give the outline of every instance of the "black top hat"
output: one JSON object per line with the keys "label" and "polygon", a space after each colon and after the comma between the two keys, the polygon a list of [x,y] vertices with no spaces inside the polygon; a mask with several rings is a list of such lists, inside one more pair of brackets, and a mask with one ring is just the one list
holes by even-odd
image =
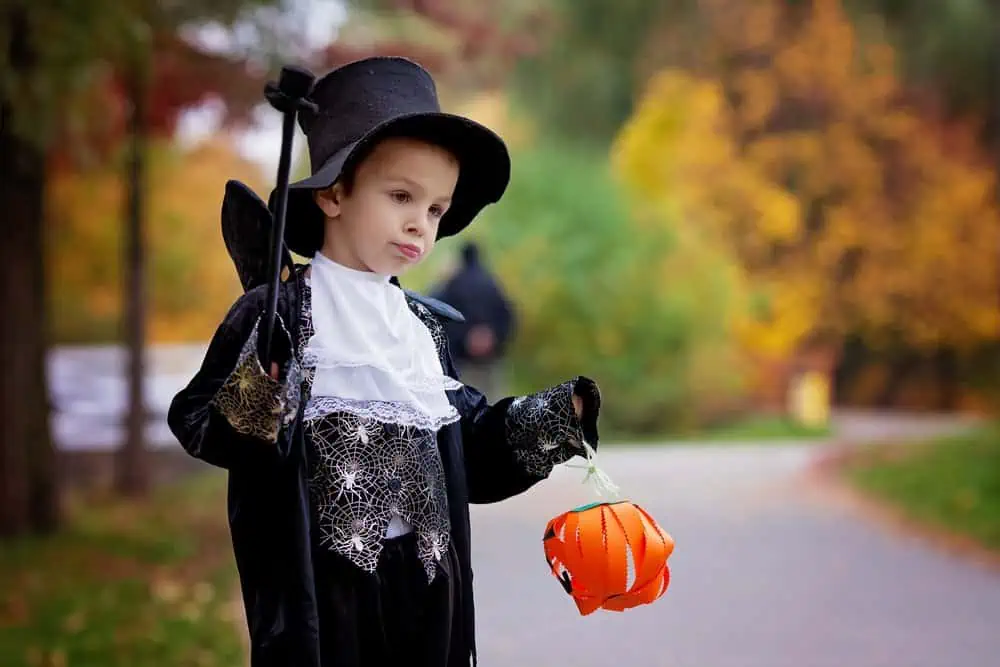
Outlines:
{"label": "black top hat", "polygon": [[[380,140],[392,136],[419,138],[447,149],[459,158],[460,172],[452,203],[440,222],[438,238],[455,235],[466,227],[484,207],[499,200],[510,179],[510,157],[502,139],[486,127],[467,118],[441,112],[434,82],[429,73],[416,63],[401,57],[373,57],[352,62],[330,72],[317,81],[310,96],[319,109],[316,113],[306,112],[300,116],[300,124],[307,138],[312,176],[289,185],[287,204],[285,242],[292,252],[310,258],[323,244],[325,216],[313,199],[313,190],[330,187]],[[270,198],[272,209],[275,196],[273,191]]]}

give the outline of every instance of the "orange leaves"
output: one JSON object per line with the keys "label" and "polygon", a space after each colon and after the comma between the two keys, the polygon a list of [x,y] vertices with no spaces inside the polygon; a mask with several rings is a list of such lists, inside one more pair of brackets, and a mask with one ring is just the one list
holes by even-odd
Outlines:
{"label": "orange leaves", "polygon": [[737,122],[749,130],[756,130],[763,129],[768,120],[772,117],[779,99],[779,92],[776,81],[765,73],[751,70],[737,72],[733,79],[732,85],[734,90],[744,102],[739,109],[735,110]]}
{"label": "orange leaves", "polygon": [[768,307],[740,325],[751,348],[776,354],[818,334],[862,333],[873,339],[903,329],[913,345],[970,344],[997,336],[1000,323],[997,302],[1000,250],[1000,217],[993,197],[994,175],[977,152],[970,127],[943,127],[903,103],[889,46],[860,41],[838,0],[818,0],[791,11],[775,0],[756,3],[716,2],[709,3],[714,41],[705,47],[719,58],[716,79],[669,69],[655,76],[614,145],[615,166],[634,196],[649,210],[681,209],[685,221],[731,252],[746,273],[748,294],[759,294]]}
{"label": "orange leaves", "polygon": [[[224,140],[216,138],[186,153],[154,142],[149,155],[149,173],[145,195],[149,288],[149,336],[152,341],[204,340],[210,337],[222,315],[241,291],[235,271],[223,245],[219,225],[219,208],[226,179],[233,178],[245,181],[259,192],[265,192],[265,182],[255,166],[242,160]],[[49,276],[55,338],[60,341],[102,341],[118,339],[121,313],[121,241],[124,193],[119,171],[105,169],[54,175],[50,196]]]}
{"label": "orange leaves", "polygon": [[[771,45],[773,69],[777,77],[782,83],[786,95],[795,98],[821,97],[834,101],[845,97],[852,85],[856,84],[857,49],[852,28],[840,5],[839,0],[813,0],[811,13],[800,25],[792,25],[781,33],[781,39]],[[787,39],[787,35],[793,35],[792,39]]]}
{"label": "orange leaves", "polygon": [[614,164],[634,197],[662,208],[678,207],[685,221],[712,237],[742,230],[741,243],[748,249],[760,238],[788,239],[796,235],[799,225],[798,203],[785,191],[771,183],[753,161],[743,158],[734,139],[732,117],[727,113],[722,87],[714,82],[695,78],[678,71],[668,70],[656,76],[633,116],[621,131],[613,150]]}

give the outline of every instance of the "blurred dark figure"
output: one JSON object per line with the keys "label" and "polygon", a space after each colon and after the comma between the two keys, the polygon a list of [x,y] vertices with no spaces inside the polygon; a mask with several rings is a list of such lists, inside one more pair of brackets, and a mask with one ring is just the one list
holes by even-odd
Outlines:
{"label": "blurred dark figure", "polygon": [[450,347],[463,382],[475,387],[488,397],[498,396],[502,391],[502,358],[513,331],[514,317],[510,303],[495,279],[482,263],[479,248],[473,243],[467,243],[461,250],[462,266],[436,290],[434,296],[458,309],[465,317],[465,322],[450,322],[445,326]]}

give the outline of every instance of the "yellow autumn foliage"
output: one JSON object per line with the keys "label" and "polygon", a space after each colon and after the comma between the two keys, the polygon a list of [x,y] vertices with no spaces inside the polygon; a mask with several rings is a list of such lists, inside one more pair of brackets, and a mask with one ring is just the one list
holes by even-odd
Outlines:
{"label": "yellow autumn foliage", "polygon": [[[241,179],[259,192],[266,192],[266,182],[256,165],[240,158],[227,141],[218,137],[187,151],[157,142],[149,150],[146,227],[148,298],[148,334],[151,342],[202,341],[210,338],[223,315],[242,290],[221,236],[220,209],[226,179]],[[110,166],[86,172],[54,175],[49,195],[49,279],[55,340],[59,341],[90,342],[119,340],[123,297],[122,248],[124,217],[124,195],[121,171]]]}
{"label": "yellow autumn foliage", "polygon": [[1000,223],[993,195],[994,173],[974,151],[968,128],[944,128],[903,103],[888,45],[861,43],[837,0],[817,0],[793,16],[777,0],[745,3],[714,1],[713,43],[705,48],[728,65],[699,75],[675,69],[662,70],[652,79],[613,148],[614,165],[633,196],[652,209],[678,209],[685,223],[730,252],[744,272],[747,315],[738,326],[743,341],[754,351],[780,357],[807,339],[837,340],[848,333],[859,333],[871,340],[902,340],[916,347],[969,346],[997,336]]}
{"label": "yellow autumn foliage", "polygon": [[535,129],[530,121],[514,111],[505,92],[501,90],[485,90],[478,93],[464,97],[450,111],[470,118],[485,125],[502,137],[511,150],[516,150],[528,144],[535,139]]}

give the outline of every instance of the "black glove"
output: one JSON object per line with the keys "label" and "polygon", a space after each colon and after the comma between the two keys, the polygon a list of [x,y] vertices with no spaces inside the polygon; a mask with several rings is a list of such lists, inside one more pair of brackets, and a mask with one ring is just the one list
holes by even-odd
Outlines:
{"label": "black glove", "polygon": [[582,407],[580,423],[586,442],[593,448],[597,448],[599,437],[597,425],[601,401],[600,391],[597,384],[591,379],[581,376],[575,381],[573,393],[582,399]]}

